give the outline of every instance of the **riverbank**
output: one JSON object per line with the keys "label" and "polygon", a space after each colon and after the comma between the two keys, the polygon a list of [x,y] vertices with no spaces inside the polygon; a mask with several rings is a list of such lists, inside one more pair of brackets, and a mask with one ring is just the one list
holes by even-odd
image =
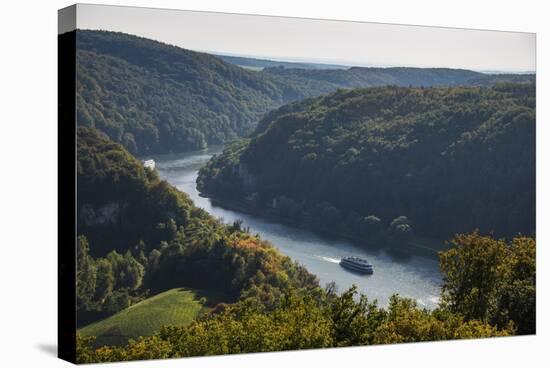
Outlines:
{"label": "riverbank", "polygon": [[384,250],[397,257],[402,257],[419,256],[438,259],[438,252],[449,248],[445,240],[431,239],[414,236],[408,243],[404,243],[397,247],[390,246],[383,244],[366,243],[364,239],[358,235],[347,232],[337,231],[332,231],[328,229],[322,229],[309,223],[303,221],[298,223],[282,216],[274,210],[266,208],[255,208],[246,201],[242,200],[233,200],[220,197],[210,193],[206,193],[198,192],[199,196],[209,199],[213,204],[224,208],[249,214],[255,216],[259,216],[273,222],[279,223],[299,229],[303,229],[312,231],[328,239],[337,238],[345,239],[355,244],[360,247],[365,248]]}
{"label": "riverbank", "polygon": [[[359,242],[338,235],[328,234],[293,225],[267,213],[251,213],[243,203],[212,199],[198,193],[196,182],[198,171],[213,155],[219,153],[221,148],[217,147],[205,150],[187,153],[155,156],[156,168],[161,178],[189,195],[196,206],[229,224],[235,221],[242,221],[243,226],[249,228],[252,234],[258,234],[276,247],[279,251],[305,267],[319,278],[321,286],[334,281],[341,291],[355,285],[372,300],[377,299],[380,306],[387,306],[392,295],[397,294],[415,299],[420,305],[429,308],[436,308],[439,299],[441,278],[438,261],[434,255],[435,251],[425,252],[411,248],[406,255],[396,253],[380,247],[363,244],[359,246]],[[374,265],[375,271],[374,275],[368,276],[351,273],[339,265],[340,258],[349,256],[359,256],[367,259]]]}

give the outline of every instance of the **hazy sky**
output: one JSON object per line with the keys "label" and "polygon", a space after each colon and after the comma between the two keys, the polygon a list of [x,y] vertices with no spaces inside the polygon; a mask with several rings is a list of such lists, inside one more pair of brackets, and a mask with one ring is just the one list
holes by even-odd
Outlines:
{"label": "hazy sky", "polygon": [[124,32],[157,40],[192,50],[284,60],[335,63],[351,65],[404,66],[427,67],[445,67],[498,71],[535,71],[536,48],[535,33],[502,32],[356,22],[306,19],[174,10],[79,4],[77,8],[77,28],[82,29],[99,29]]}

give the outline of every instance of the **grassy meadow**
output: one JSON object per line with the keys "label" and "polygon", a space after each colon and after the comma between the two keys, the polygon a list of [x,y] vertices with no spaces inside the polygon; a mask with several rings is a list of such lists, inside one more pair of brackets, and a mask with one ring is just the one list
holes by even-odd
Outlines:
{"label": "grassy meadow", "polygon": [[207,298],[205,304],[201,303],[202,293],[193,290],[180,288],[176,288],[161,293],[129,307],[112,316],[84,327],[78,331],[84,336],[97,336],[96,345],[123,345],[130,339],[142,336],[149,336],[165,325],[172,325],[185,326],[206,310],[215,297]]}

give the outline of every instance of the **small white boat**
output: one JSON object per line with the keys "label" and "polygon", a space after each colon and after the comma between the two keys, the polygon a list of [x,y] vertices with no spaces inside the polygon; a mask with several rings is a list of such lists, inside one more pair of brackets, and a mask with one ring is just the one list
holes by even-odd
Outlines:
{"label": "small white boat", "polygon": [[143,166],[146,168],[153,170],[155,169],[155,161],[152,159],[147,160],[143,161]]}

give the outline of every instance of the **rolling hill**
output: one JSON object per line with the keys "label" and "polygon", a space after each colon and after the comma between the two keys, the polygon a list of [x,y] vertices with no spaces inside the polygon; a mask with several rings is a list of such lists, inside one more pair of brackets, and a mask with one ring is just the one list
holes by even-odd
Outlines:
{"label": "rolling hill", "polygon": [[508,75],[492,76],[466,70],[442,69],[395,68],[305,69],[305,65],[274,63],[279,67],[270,67],[260,71],[248,70],[227,62],[236,60],[198,52],[127,34],[103,31],[77,30],[77,120],[79,125],[99,129],[116,142],[122,143],[133,155],[142,155],[197,150],[213,144],[221,144],[249,134],[264,114],[287,103],[333,92],[337,89],[387,85],[418,86],[490,85],[497,81],[529,81],[535,78],[531,75]]}
{"label": "rolling hill", "polygon": [[354,67],[347,69],[317,70],[296,68],[292,69],[281,67],[273,67],[262,70],[266,74],[270,74],[296,82],[309,83],[313,81],[327,83],[332,86],[334,90],[338,88],[360,88],[382,86],[424,87],[443,86],[490,86],[500,82],[533,83],[536,77],[532,74],[485,74],[469,70],[460,69],[395,67],[382,68],[378,67]]}
{"label": "rolling hill", "polygon": [[264,113],[287,102],[318,94],[316,90],[310,90],[307,86],[287,83],[278,78],[253,72],[225,62],[211,55],[183,49],[143,38],[115,32],[77,30],[77,115],[79,125],[94,127],[104,132],[113,140],[121,143],[134,154],[177,152],[203,148],[209,144],[218,144],[245,134],[250,130]]}
{"label": "rolling hill", "polygon": [[134,339],[140,336],[150,336],[164,326],[186,326],[202,312],[215,304],[217,296],[210,296],[207,300],[206,305],[202,304],[200,299],[202,295],[194,290],[176,288],[161,293],[131,306],[105,319],[81,328],[78,332],[85,336],[96,336],[96,346],[111,345],[123,345],[130,339]]}
{"label": "rolling hill", "polygon": [[[213,304],[222,297],[224,302],[231,303],[241,297],[256,298],[269,305],[290,287],[301,289],[318,287],[318,280],[304,268],[280,253],[267,242],[250,234],[237,223],[226,225],[193,204],[187,195],[159,178],[155,171],[148,169],[119,144],[112,141],[96,129],[79,127],[77,131],[78,158],[77,163],[78,194],[77,201],[77,287],[76,298],[78,327],[104,319],[141,301],[151,293],[155,294],[176,288],[198,290]],[[75,243],[68,243],[66,247],[74,247]]]}
{"label": "rolling hill", "polygon": [[416,88],[382,87],[343,91],[285,106],[265,116],[251,137],[228,147],[223,154],[215,156],[200,172],[197,182],[200,192],[216,197],[242,201],[252,207],[278,213],[281,217],[297,223],[307,223],[321,230],[349,234],[364,239],[401,225],[425,236],[445,238],[454,233],[478,230],[502,236],[535,233],[535,89],[533,84],[498,84],[493,87]]}
{"label": "rolling hill", "polygon": [[215,56],[228,63],[254,70],[261,70],[265,68],[282,67],[286,68],[311,69],[348,69],[348,66],[333,64],[328,64],[304,62],[297,62],[281,61],[257,58],[237,56],[215,54]]}

